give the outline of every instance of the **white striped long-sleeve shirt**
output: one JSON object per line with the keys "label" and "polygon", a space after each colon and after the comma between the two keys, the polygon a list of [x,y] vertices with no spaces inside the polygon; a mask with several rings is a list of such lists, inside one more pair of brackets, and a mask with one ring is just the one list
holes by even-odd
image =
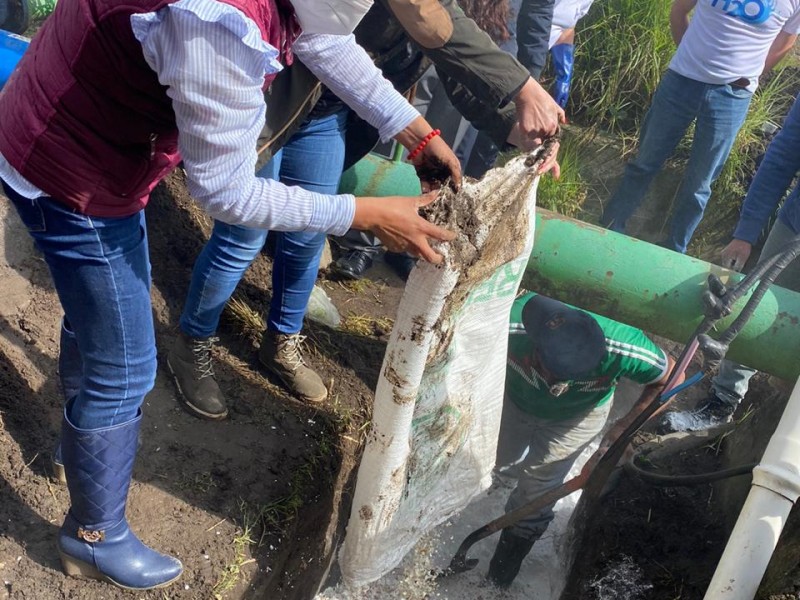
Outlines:
{"label": "white striped long-sleeve shirt", "polygon": [[[257,25],[236,8],[214,0],[180,0],[153,13],[137,14],[131,17],[134,34],[141,43],[146,61],[169,91],[179,131],[179,148],[187,173],[190,192],[211,216],[221,221],[264,229],[310,231],[344,234],[351,225],[356,205],[352,195],[323,195],[255,176],[256,142],[265,122],[265,104],[262,88],[264,76],[280,70],[277,50],[262,40]],[[406,127],[419,114],[382,76],[364,50],[356,44],[353,36],[304,35],[294,45],[295,54],[334,92],[380,132],[382,139],[389,139]],[[31,198],[43,195],[0,157],[0,176],[19,193]]]}

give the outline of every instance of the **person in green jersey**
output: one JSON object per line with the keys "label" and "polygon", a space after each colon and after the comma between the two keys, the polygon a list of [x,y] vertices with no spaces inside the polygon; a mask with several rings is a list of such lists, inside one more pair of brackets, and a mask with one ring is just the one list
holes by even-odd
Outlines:
{"label": "person in green jersey", "polygon": [[[514,510],[563,483],[577,457],[602,429],[607,419],[617,383],[623,377],[648,386],[664,386],[675,361],[639,329],[575,308],[541,295],[529,293],[518,298],[512,306],[508,352],[505,397],[497,456],[497,472],[517,477],[517,484],[506,505],[506,511]],[[503,530],[489,568],[488,579],[498,587],[507,588],[518,574],[522,562],[554,516],[552,505]]]}

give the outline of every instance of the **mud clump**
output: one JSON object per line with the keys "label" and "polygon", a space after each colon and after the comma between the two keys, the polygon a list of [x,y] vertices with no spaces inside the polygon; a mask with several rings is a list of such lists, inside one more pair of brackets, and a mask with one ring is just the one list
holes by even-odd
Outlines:
{"label": "mud clump", "polygon": [[[553,150],[555,140],[551,140],[527,156],[522,155],[511,160],[504,167],[490,170],[480,181],[466,181],[457,192],[448,187],[441,190],[438,199],[420,211],[425,218],[437,225],[456,232],[455,239],[437,248],[444,256],[444,267],[459,273],[459,280],[449,297],[441,314],[445,316],[452,315],[461,306],[472,289],[493,274],[497,269],[515,259],[523,250],[529,228],[528,199],[535,192],[538,181],[538,168]],[[440,334],[440,342],[428,360],[435,359],[440,349],[446,348],[449,337],[445,323],[440,321],[435,328]]]}
{"label": "mud clump", "polygon": [[421,165],[415,165],[416,173],[420,180],[440,185],[444,187],[448,185],[450,177],[450,170],[445,163],[435,158]]}

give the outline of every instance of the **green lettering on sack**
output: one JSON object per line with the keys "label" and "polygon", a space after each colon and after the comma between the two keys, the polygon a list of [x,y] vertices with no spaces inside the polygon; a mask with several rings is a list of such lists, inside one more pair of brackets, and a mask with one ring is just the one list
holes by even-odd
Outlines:
{"label": "green lettering on sack", "polygon": [[495,273],[473,290],[470,294],[465,302],[464,307],[511,295],[515,295],[523,272],[527,262],[527,256],[510,262],[497,269]]}

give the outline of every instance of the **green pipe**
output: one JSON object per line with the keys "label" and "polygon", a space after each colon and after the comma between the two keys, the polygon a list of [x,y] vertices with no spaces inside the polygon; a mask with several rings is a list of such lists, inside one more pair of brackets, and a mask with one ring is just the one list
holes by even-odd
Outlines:
{"label": "green pipe", "polygon": [[[738,273],[625,236],[538,208],[535,243],[522,285],[527,288],[640,328],[650,333],[684,343],[702,319],[701,293],[705,290],[708,274],[715,273],[725,282],[734,283],[743,277]],[[731,346],[728,357],[747,366],[793,381],[800,375],[800,294],[773,285],[748,323]],[[340,191],[369,196],[415,195],[420,193],[419,183],[412,165],[372,154],[343,174]],[[748,294],[735,305],[733,315],[719,322],[721,328],[727,327],[747,300]]]}
{"label": "green pipe", "polygon": [[421,193],[420,183],[413,165],[401,161],[402,147],[398,144],[399,148],[393,160],[374,154],[369,154],[347,170],[342,175],[339,188],[340,193],[349,193],[359,196],[371,196],[376,197],[394,195],[416,196]]}
{"label": "green pipe", "polygon": [[[736,283],[743,276],[730,270],[638,240],[541,209],[537,209],[535,244],[522,284],[526,288],[635,326],[648,332],[680,342],[685,342],[703,317],[701,299],[709,273],[717,274],[724,282]],[[727,357],[758,370],[794,381],[800,374],[800,294],[773,285],[762,300],[749,322],[731,345]],[[719,329],[728,327],[748,299],[749,294],[736,303],[733,314],[719,322]]]}

